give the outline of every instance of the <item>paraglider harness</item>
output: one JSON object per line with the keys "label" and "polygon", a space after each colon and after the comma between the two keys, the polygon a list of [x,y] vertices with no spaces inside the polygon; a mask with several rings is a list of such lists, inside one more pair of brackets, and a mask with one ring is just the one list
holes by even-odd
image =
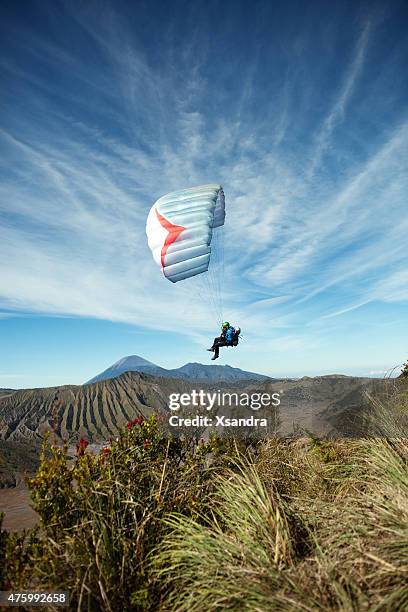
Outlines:
{"label": "paraglider harness", "polygon": [[239,338],[241,331],[242,330],[238,327],[239,328],[234,329],[233,335],[231,340],[227,342],[226,346],[230,346],[235,347],[237,346],[239,342]]}

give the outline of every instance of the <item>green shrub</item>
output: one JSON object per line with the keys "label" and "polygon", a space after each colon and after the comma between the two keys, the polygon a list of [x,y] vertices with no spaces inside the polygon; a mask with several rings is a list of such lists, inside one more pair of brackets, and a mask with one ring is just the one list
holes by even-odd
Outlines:
{"label": "green shrub", "polygon": [[[167,529],[162,519],[169,512],[176,511],[189,516],[196,516],[202,511],[206,497],[213,488],[212,472],[224,464],[226,454],[216,450],[213,443],[209,443],[165,438],[160,432],[157,420],[153,417],[147,420],[134,419],[118,438],[96,454],[87,451],[85,440],[77,445],[77,455],[71,466],[67,458],[67,448],[52,446],[47,439],[44,447],[38,472],[30,482],[33,505],[41,519],[41,535],[34,541],[26,541],[24,562],[27,572],[24,577],[26,589],[31,583],[43,588],[70,590],[73,605],[85,609],[117,610],[154,608],[160,596],[160,590],[148,570],[148,557]],[[16,586],[22,571],[9,561],[6,574],[10,585]],[[16,544],[9,537],[9,549]]]}

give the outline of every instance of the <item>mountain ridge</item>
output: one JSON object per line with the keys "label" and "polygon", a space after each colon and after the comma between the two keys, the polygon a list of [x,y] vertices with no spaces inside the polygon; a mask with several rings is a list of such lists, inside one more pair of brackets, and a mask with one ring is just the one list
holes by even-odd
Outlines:
{"label": "mountain ridge", "polygon": [[[84,385],[67,385],[56,387],[17,390],[9,395],[0,396],[0,440],[21,441],[42,440],[46,431],[52,431],[58,438],[74,441],[83,436],[94,442],[99,442],[115,436],[121,427],[139,415],[147,416],[154,414],[169,415],[169,396],[173,393],[188,393],[197,388],[196,381],[170,377],[157,377],[144,373],[126,372],[117,377]],[[206,392],[237,392],[249,394],[272,393],[277,392],[281,395],[280,416],[282,422],[281,431],[285,436],[293,432],[294,424],[323,436],[333,427],[338,432],[345,431],[344,420],[349,420],[350,408],[354,416],[367,406],[365,390],[372,392],[380,387],[383,382],[367,378],[329,376],[306,380],[261,380],[204,382],[199,386]]]}
{"label": "mountain ridge", "polygon": [[126,372],[136,372],[171,378],[180,378],[186,380],[197,380],[214,382],[219,381],[254,380],[268,380],[272,378],[269,376],[247,371],[227,365],[207,364],[202,364],[198,362],[190,362],[178,368],[167,369],[157,365],[137,355],[133,355],[122,358],[86,382],[85,384],[91,384],[102,380],[106,380],[117,377]]}

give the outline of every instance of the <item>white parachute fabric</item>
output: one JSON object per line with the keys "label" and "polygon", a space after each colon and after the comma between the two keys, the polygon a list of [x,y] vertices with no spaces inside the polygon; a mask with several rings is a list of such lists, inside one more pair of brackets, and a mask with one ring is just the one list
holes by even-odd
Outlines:
{"label": "white parachute fabric", "polygon": [[208,271],[211,255],[211,243],[213,235],[213,230],[223,225],[225,220],[225,199],[222,186],[217,184],[209,184],[170,193],[158,199],[152,207],[149,213],[146,226],[146,232],[150,249],[156,262],[160,266],[165,277],[174,283]]}

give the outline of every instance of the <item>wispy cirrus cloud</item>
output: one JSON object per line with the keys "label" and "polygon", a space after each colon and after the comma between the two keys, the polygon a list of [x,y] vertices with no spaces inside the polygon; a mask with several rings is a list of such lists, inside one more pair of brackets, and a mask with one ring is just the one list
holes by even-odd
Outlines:
{"label": "wispy cirrus cloud", "polygon": [[371,21],[368,20],[365,24],[358,39],[354,56],[346,71],[344,81],[328,114],[324,119],[321,127],[318,132],[311,162],[306,174],[308,181],[312,178],[320,164],[323,156],[330,143],[334,130],[344,118],[347,106],[352,96],[359,78],[362,72],[367,53],[370,35],[372,28]]}
{"label": "wispy cirrus cloud", "polygon": [[364,300],[364,301],[354,304],[352,304],[346,307],[331,313],[322,316],[321,318],[324,319],[333,318],[352,311],[362,307],[363,306],[369,303],[370,303],[371,300]]}
{"label": "wispy cirrus cloud", "polygon": [[[297,42],[274,45],[259,19],[257,41],[248,60],[231,29],[228,35],[206,18],[194,25],[194,9],[178,22],[165,21],[150,41],[147,33],[154,22],[153,16],[134,33],[135,24],[108,6],[98,14],[91,5],[78,11],[65,4],[72,35],[44,36],[18,24],[10,31],[15,41],[25,39],[24,53],[13,53],[13,41],[0,66],[14,92],[24,92],[24,105],[7,106],[1,129],[0,243],[1,307],[22,311],[95,317],[195,335],[197,325],[208,331],[215,323],[206,285],[165,282],[153,262],[145,240],[145,220],[151,204],[164,193],[190,185],[219,181],[224,185],[228,206],[225,233],[225,309],[252,329],[256,339],[268,328],[285,335],[285,330],[302,329],[312,321],[336,319],[373,301],[407,300],[405,275],[407,226],[405,216],[408,168],[408,111],[403,104],[403,90],[394,89],[392,101],[398,112],[390,113],[390,98],[384,97],[384,108],[363,111],[365,92],[360,83],[379,67],[373,64],[378,32],[369,16],[327,52],[320,66],[319,35],[325,39],[324,22],[317,32],[306,24]],[[386,62],[370,85],[370,97],[381,92],[387,76]],[[192,305],[194,291],[203,296]],[[298,334],[301,346],[311,341]]]}

